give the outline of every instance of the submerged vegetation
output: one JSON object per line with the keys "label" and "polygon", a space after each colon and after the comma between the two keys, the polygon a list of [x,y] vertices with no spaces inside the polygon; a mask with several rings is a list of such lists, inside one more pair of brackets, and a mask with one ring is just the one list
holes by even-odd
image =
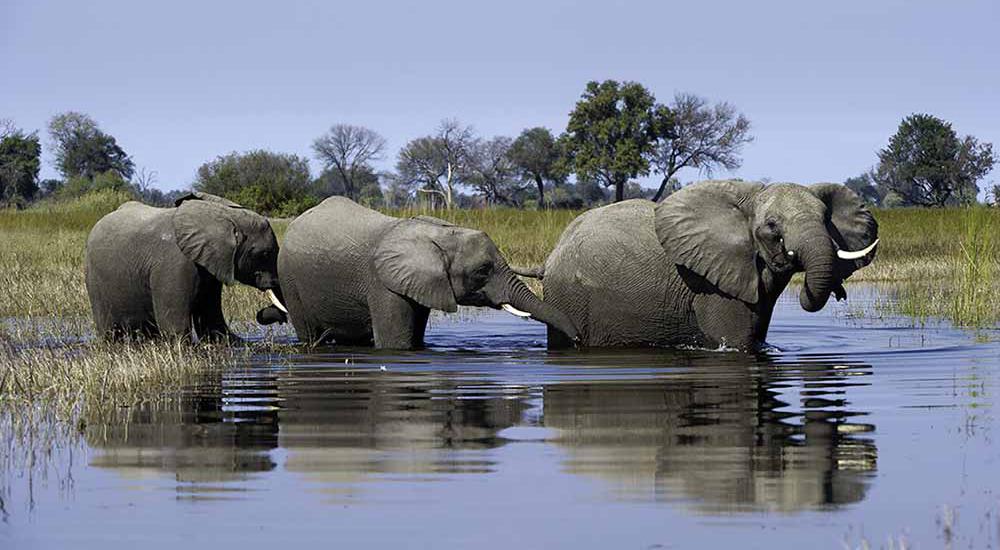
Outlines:
{"label": "submerged vegetation", "polygon": [[[84,248],[89,229],[99,218],[130,198],[127,194],[106,190],[68,201],[38,205],[22,211],[0,210],[0,254],[5,269],[0,270],[0,403],[15,407],[38,400],[51,401],[63,415],[76,416],[85,406],[89,416],[116,407],[158,397],[192,383],[194,375],[233,365],[248,358],[254,348],[197,347],[165,342],[146,344],[105,344],[92,341],[92,326],[83,275]],[[993,327],[1000,319],[1000,265],[1000,210],[981,207],[942,209],[898,209],[877,211],[881,240],[875,263],[856,273],[850,282],[885,283],[896,292],[898,312],[922,318],[941,317],[963,327]],[[542,265],[568,223],[581,212],[573,210],[523,210],[499,208],[442,210],[398,209],[385,212],[395,216],[433,215],[463,226],[486,230],[512,265]],[[254,313],[266,303],[258,291],[237,284],[224,290],[224,310],[237,329],[251,326]],[[280,240],[288,220],[272,221]]]}

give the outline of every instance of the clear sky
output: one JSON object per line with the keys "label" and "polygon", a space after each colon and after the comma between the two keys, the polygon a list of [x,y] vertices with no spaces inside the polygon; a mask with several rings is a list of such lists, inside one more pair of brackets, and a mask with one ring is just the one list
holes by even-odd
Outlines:
{"label": "clear sky", "polygon": [[[310,142],[335,122],[367,125],[388,138],[388,153],[380,168],[392,168],[397,150],[410,139],[431,133],[442,118],[453,117],[474,126],[480,135],[515,135],[526,127],[543,125],[559,132],[588,80],[616,79],[641,81],[663,102],[682,90],[733,103],[752,120],[756,141],[744,150],[744,165],[734,176],[800,182],[841,181],[868,168],[906,114],[925,111],[950,121],[961,135],[971,134],[1000,148],[1000,1],[841,0],[834,2],[789,1],[587,2],[551,1],[273,1],[86,1],[0,0],[0,115],[44,136],[46,122],[56,113],[72,109],[89,114],[131,154],[137,166],[156,171],[161,189],[189,186],[198,165],[226,152],[262,148],[311,156]],[[694,171],[679,174],[685,182],[698,177]],[[47,162],[42,177],[56,175]]]}

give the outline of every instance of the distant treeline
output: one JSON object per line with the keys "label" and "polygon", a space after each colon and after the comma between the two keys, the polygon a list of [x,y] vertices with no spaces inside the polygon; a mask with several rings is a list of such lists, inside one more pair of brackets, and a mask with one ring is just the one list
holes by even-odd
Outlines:
{"label": "distant treeline", "polygon": [[[394,171],[378,171],[375,165],[386,158],[386,140],[374,130],[340,122],[312,141],[312,152],[323,168],[315,177],[310,171],[308,159],[294,154],[260,150],[224,154],[199,166],[190,187],[218,194],[272,216],[294,216],[331,195],[343,195],[373,207],[444,207],[583,208],[629,198],[661,199],[683,186],[676,174],[685,167],[697,170],[700,176],[740,168],[742,147],[753,140],[750,121],[730,103],[712,103],[694,94],[677,93],[669,104],[661,104],[641,83],[608,81],[589,83],[571,111],[566,129],[557,135],[545,127],[526,128],[517,136],[484,137],[456,119],[444,119],[432,133],[409,141],[396,153]],[[155,188],[156,172],[136,167],[124,149],[89,116],[67,111],[49,121],[50,150],[61,179],[39,180],[41,146],[37,132],[25,132],[9,120],[0,120],[0,205],[22,207],[41,199],[58,200],[106,189],[124,191],[150,204],[168,204],[184,191],[165,193]],[[975,203],[979,192],[979,182],[995,165],[991,143],[981,143],[972,136],[959,137],[949,123],[928,114],[914,114],[904,119],[886,147],[878,152],[876,166],[844,182],[872,204],[884,206],[945,206]],[[635,179],[653,174],[659,179],[658,190],[643,189]],[[987,190],[988,200],[995,202],[1000,186]]]}

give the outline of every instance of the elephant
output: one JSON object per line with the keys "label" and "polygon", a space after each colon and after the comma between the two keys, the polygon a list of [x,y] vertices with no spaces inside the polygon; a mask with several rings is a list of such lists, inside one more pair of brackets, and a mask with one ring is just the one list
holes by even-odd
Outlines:
{"label": "elephant", "polygon": [[[760,348],[765,342],[775,303],[795,272],[806,272],[799,300],[802,308],[812,313],[823,308],[832,292],[838,300],[847,298],[841,282],[873,260],[878,240],[878,224],[859,197],[843,185],[762,184],[738,181],[704,181],[687,186],[658,204],[639,198],[593,209],[576,218],[565,230],[543,268],[545,301],[567,314],[578,328],[583,347],[669,347],[686,346],[750,351]],[[549,348],[564,348],[569,344],[558,332],[549,331]]]}
{"label": "elephant", "polygon": [[98,221],[91,231],[86,246],[86,285],[98,335],[111,340],[136,337],[192,337],[207,341],[238,340],[228,327],[221,308],[221,286],[237,281],[266,292],[273,303],[283,311],[277,269],[278,243],[267,219],[226,199],[205,193],[194,192],[177,199],[174,208],[156,208],[134,201],[127,202]]}
{"label": "elephant", "polygon": [[291,322],[300,340],[315,344],[326,343],[399,349],[422,349],[430,309],[455,312],[458,305],[497,307],[522,317],[531,317],[547,324],[571,342],[576,339],[577,329],[564,314],[536,297],[506,262],[491,239],[484,232],[461,227],[426,215],[405,219],[388,216],[362,206],[346,198],[334,196],[307,211],[290,223],[278,259],[278,271]]}

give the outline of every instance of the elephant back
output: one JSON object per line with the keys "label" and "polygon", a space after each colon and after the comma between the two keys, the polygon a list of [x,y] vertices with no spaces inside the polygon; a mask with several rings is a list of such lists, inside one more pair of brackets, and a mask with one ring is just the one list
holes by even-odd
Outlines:
{"label": "elephant back", "polygon": [[281,250],[299,254],[311,253],[346,259],[359,255],[370,255],[376,236],[387,228],[389,224],[399,220],[360,205],[345,197],[334,196],[326,199],[316,206],[308,210],[296,218],[289,224]]}
{"label": "elephant back", "polygon": [[96,250],[129,249],[124,247],[139,246],[138,250],[145,250],[150,244],[147,233],[156,232],[162,229],[158,226],[167,220],[166,216],[168,209],[153,207],[136,201],[130,201],[123,204],[117,209],[105,215],[92,228],[87,240],[87,253],[89,257]]}

